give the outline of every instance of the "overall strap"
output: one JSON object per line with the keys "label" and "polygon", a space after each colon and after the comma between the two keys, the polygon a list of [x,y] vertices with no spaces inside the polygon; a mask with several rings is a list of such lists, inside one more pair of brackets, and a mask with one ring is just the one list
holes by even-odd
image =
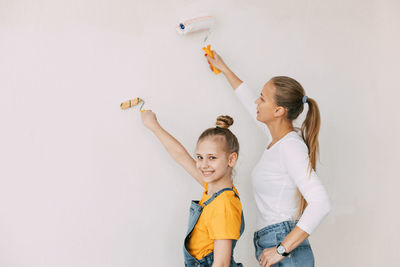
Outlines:
{"label": "overall strap", "polygon": [[216,198],[217,196],[226,191],[233,191],[237,198],[238,197],[240,199],[236,192],[231,188],[225,188],[213,194],[211,198],[204,202],[203,204],[204,208],[206,206]]}

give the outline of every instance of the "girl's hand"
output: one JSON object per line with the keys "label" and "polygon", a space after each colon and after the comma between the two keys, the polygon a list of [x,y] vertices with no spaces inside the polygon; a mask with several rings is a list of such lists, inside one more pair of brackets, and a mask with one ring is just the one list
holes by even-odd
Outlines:
{"label": "girl's hand", "polygon": [[229,70],[228,66],[227,66],[219,55],[213,50],[212,50],[214,57],[215,58],[212,58],[206,54],[205,55],[207,59],[208,63],[210,63],[216,68],[220,70],[221,70],[221,72],[225,73]]}
{"label": "girl's hand", "polygon": [[270,248],[264,249],[259,258],[259,262],[262,267],[270,267],[275,264],[279,262],[285,258],[284,256],[278,254],[276,250],[276,247],[274,247]]}
{"label": "girl's hand", "polygon": [[160,127],[156,117],[156,114],[151,111],[153,110],[142,110],[141,115],[142,121],[145,127],[146,126],[149,130],[153,131],[158,127]]}

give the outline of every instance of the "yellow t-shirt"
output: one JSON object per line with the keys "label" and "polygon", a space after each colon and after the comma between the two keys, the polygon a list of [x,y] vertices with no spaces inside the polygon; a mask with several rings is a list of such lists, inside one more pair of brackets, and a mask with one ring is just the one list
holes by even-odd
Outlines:
{"label": "yellow t-shirt", "polygon": [[[230,239],[237,240],[240,236],[242,206],[238,197],[236,197],[233,191],[224,191],[206,206],[204,208],[194,228],[186,245],[188,252],[197,259],[201,259],[214,250],[214,240],[219,239]],[[208,188],[208,184],[204,183],[205,190],[199,204],[201,205],[211,197],[207,195]],[[232,189],[239,195],[235,187]]]}

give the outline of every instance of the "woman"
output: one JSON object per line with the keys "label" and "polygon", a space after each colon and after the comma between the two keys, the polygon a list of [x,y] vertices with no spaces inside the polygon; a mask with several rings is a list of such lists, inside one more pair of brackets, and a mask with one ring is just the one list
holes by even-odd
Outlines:
{"label": "woman", "polygon": [[[252,180],[258,213],[257,220],[257,230],[254,234],[255,255],[261,266],[306,266],[314,266],[314,257],[309,242],[308,237],[330,211],[330,203],[326,192],[315,172],[318,153],[318,135],[320,127],[320,116],[318,106],[315,100],[306,96],[304,89],[298,82],[291,78],[283,76],[274,77],[265,84],[258,98],[253,93],[229,68],[214,50],[214,59],[206,55],[208,62],[221,71],[235,91],[238,97],[270,138],[270,142],[252,173]],[[305,104],[308,104],[308,111],[299,133],[294,130],[293,122],[303,110]]]}

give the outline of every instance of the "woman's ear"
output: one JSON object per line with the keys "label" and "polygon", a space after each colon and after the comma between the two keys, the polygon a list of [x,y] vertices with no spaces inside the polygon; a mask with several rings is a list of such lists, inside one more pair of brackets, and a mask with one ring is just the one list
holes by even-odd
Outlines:
{"label": "woman's ear", "polygon": [[275,109],[274,114],[275,117],[281,117],[285,116],[287,111],[285,107],[279,106],[278,105]]}
{"label": "woman's ear", "polygon": [[234,152],[230,154],[228,160],[228,166],[232,168],[235,166],[238,156],[239,155],[235,152]]}

